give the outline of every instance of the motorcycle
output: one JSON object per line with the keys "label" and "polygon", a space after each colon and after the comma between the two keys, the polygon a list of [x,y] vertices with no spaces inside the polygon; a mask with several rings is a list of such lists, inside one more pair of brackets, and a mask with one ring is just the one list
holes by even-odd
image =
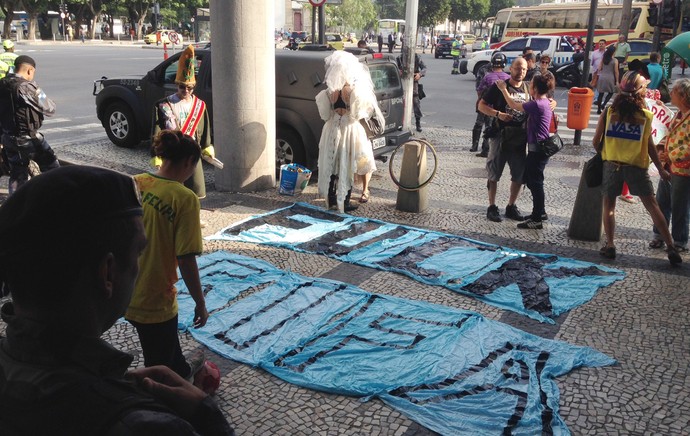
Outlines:
{"label": "motorcycle", "polygon": [[572,57],[572,61],[556,66],[552,67],[555,72],[554,76],[555,76],[557,86],[560,86],[568,88],[581,85],[582,71],[582,62],[585,56],[584,52],[574,53]]}
{"label": "motorcycle", "polygon": [[290,37],[288,41],[288,43],[284,48],[284,49],[289,50],[298,50],[299,48],[299,44],[301,43],[301,39],[300,38],[296,38]]}

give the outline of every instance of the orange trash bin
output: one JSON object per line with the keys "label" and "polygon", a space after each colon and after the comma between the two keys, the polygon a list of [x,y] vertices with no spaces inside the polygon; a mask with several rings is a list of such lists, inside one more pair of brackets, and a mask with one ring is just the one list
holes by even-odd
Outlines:
{"label": "orange trash bin", "polygon": [[567,126],[569,129],[582,130],[586,129],[588,127],[590,114],[594,96],[594,92],[589,88],[572,87],[568,94]]}

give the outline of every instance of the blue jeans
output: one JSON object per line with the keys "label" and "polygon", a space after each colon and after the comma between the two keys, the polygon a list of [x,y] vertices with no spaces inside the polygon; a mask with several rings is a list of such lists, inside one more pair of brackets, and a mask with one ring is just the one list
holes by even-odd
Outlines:
{"label": "blue jeans", "polygon": [[542,151],[529,151],[525,161],[524,180],[525,183],[532,194],[533,204],[531,219],[535,221],[541,221],[541,217],[545,212],[544,174],[544,169],[549,159]]}
{"label": "blue jeans", "polygon": [[[657,201],[667,223],[671,223],[671,232],[674,244],[687,247],[689,237],[690,195],[690,177],[685,177],[676,175],[672,175],[670,182],[659,180],[656,196]],[[654,238],[661,241],[662,239],[658,230],[655,225],[653,228]]]}

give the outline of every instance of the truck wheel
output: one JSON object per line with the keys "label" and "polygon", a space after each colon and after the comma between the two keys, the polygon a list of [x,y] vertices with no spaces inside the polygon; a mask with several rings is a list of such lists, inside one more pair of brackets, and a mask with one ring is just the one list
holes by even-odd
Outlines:
{"label": "truck wheel", "polygon": [[279,171],[281,165],[293,163],[305,164],[305,154],[303,142],[299,135],[293,129],[278,126],[276,138],[276,170]]}
{"label": "truck wheel", "polygon": [[121,102],[116,102],[109,105],[104,112],[104,122],[107,135],[112,142],[119,147],[130,148],[136,146],[139,142],[136,123],[131,109],[125,104]]}

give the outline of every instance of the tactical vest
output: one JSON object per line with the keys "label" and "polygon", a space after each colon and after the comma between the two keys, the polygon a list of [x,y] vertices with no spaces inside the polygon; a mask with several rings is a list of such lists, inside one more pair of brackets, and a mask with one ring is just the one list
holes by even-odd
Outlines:
{"label": "tactical vest", "polygon": [[[0,124],[3,133],[12,136],[28,136],[35,137],[36,133],[41,126],[44,118],[42,113],[27,104],[21,96],[22,88],[30,87],[29,81],[14,74],[0,80]],[[23,89],[24,93],[30,93],[32,90]]]}
{"label": "tactical vest", "polygon": [[460,54],[460,49],[462,44],[460,41],[456,40],[452,42],[451,49],[451,55],[454,56],[459,56]]}

